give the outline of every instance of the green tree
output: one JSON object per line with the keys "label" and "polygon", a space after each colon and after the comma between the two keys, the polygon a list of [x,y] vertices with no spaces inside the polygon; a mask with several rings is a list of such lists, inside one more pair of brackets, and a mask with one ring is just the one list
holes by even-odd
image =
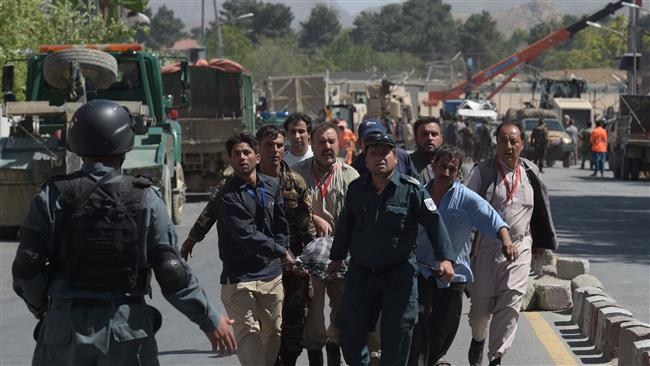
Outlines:
{"label": "green tree", "polygon": [[[221,26],[224,54],[225,58],[235,61],[248,68],[254,63],[253,56],[253,45],[251,41],[246,35],[242,29],[228,24]],[[207,58],[213,58],[218,56],[217,47],[217,38],[216,29],[213,27],[206,35],[206,52]]]}
{"label": "green tree", "polygon": [[251,30],[245,34],[256,44],[259,42],[261,38],[277,38],[292,34],[291,24],[294,18],[293,14],[289,6],[282,4],[275,4],[264,2],[257,0],[226,0],[223,4],[223,11],[220,13],[228,20],[244,14],[251,13],[255,14],[252,18],[240,20],[235,24],[243,29]]}
{"label": "green tree", "polygon": [[273,38],[260,38],[258,43],[255,47],[253,53],[253,61],[251,68],[254,79],[260,82],[271,76],[300,75],[306,73],[308,69],[308,59],[304,53],[299,49],[297,38],[291,34],[290,36]]}
{"label": "green tree", "polygon": [[151,21],[150,29],[147,31],[141,30],[136,33],[136,41],[143,43],[149,48],[156,50],[171,47],[177,41],[190,35],[183,31],[185,25],[182,20],[174,16],[174,11],[164,5],[159,7],[155,15],[151,16],[152,12],[150,8],[146,9],[145,14],[150,17]]}
{"label": "green tree", "polygon": [[382,7],[379,13],[363,12],[354,20],[354,28],[351,34],[353,40],[358,44],[369,42],[375,51],[384,52],[407,52],[418,56],[423,59],[443,59],[458,51],[458,39],[456,25],[451,14],[451,7],[440,0],[410,0],[400,4],[392,4]]}
{"label": "green tree", "polygon": [[[2,17],[0,24],[0,63],[5,63],[8,59],[24,58],[24,53],[37,52],[38,45],[47,44],[113,43],[132,41],[136,30],[119,20],[106,21],[100,17],[93,15],[92,6],[76,7],[66,2],[51,2],[43,0],[22,0],[20,1],[0,1],[0,13]],[[15,92],[18,98],[24,98],[24,83],[26,72],[26,65],[23,61],[15,64]]]}
{"label": "green tree", "polygon": [[486,10],[478,14],[473,14],[458,28],[459,44],[465,58],[472,57],[475,61],[478,71],[496,62],[501,58],[504,47],[504,36],[498,31],[496,22]]}
{"label": "green tree", "polygon": [[311,11],[308,19],[304,22],[299,22],[302,28],[299,34],[299,43],[300,47],[310,49],[319,48],[328,45],[333,42],[341,30],[341,25],[338,19],[339,14],[336,9],[330,7],[319,2]]}

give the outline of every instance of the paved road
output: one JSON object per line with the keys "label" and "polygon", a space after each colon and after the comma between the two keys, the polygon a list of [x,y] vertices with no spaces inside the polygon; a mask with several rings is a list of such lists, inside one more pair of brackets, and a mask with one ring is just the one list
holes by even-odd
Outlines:
{"label": "paved road", "polygon": [[[549,168],[544,176],[550,191],[554,217],[562,245],[560,253],[590,259],[593,273],[601,279],[608,292],[643,321],[649,322],[650,266],[650,182],[621,182],[606,178],[586,178],[588,172],[577,169]],[[553,365],[598,364],[603,361],[577,334],[565,313],[525,313],[521,317],[518,333],[512,349],[505,359],[510,365]],[[15,241],[0,241],[0,365],[29,365],[34,344],[30,338],[35,322],[11,288],[11,265],[17,245]],[[236,365],[236,357],[218,358],[210,352],[208,342],[199,329],[166,303],[155,284],[152,304],[162,311],[165,323],[157,335],[161,365]],[[205,288],[207,294],[219,311],[224,311],[219,296],[218,278],[221,268],[216,245],[216,232],[214,228],[203,242],[195,248],[195,257],[189,261]],[[466,364],[466,352],[470,338],[466,316],[467,305],[457,338],[447,357],[454,364]],[[186,205],[186,223],[177,227],[181,240],[186,236],[190,226],[203,207],[204,201]],[[299,363],[307,365],[305,353]]]}

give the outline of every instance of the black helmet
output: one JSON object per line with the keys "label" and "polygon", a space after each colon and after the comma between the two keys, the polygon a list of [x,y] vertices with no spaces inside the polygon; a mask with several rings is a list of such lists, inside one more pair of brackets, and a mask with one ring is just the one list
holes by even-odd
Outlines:
{"label": "black helmet", "polygon": [[107,100],[93,100],[81,106],[73,115],[70,127],[67,136],[67,149],[81,156],[99,156],[120,155],[132,150],[134,142],[134,134],[131,116],[127,108],[115,102]]}

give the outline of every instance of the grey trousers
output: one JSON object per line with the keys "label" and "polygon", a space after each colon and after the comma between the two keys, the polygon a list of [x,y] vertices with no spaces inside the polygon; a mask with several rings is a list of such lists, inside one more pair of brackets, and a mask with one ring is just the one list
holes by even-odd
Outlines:
{"label": "grey trousers", "polygon": [[509,290],[492,297],[472,297],[469,315],[469,322],[474,340],[481,341],[485,339],[488,331],[488,322],[490,322],[489,327],[488,360],[491,360],[503,356],[513,343],[517,327],[521,302],[523,296],[520,292],[513,290]]}

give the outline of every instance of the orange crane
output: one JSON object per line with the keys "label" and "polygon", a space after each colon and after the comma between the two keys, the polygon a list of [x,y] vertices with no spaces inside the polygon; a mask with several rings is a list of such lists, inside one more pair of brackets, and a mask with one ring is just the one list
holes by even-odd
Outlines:
{"label": "orange crane", "polygon": [[[499,75],[503,74],[524,63],[528,63],[547,50],[569,39],[582,30],[588,27],[588,22],[597,22],[615,12],[624,6],[623,3],[632,3],[632,0],[620,0],[616,2],[609,3],[602,9],[566,27],[560,29],[522,49],[508,56],[487,68],[472,76],[470,80],[461,82],[450,89],[442,91],[429,91],[428,96],[428,100],[424,103],[429,106],[435,106],[441,101],[452,99],[459,99],[466,91],[470,87],[477,87]],[[490,96],[491,97],[504,87],[516,75],[510,75],[496,89]],[[633,0],[638,3],[639,0]]]}

